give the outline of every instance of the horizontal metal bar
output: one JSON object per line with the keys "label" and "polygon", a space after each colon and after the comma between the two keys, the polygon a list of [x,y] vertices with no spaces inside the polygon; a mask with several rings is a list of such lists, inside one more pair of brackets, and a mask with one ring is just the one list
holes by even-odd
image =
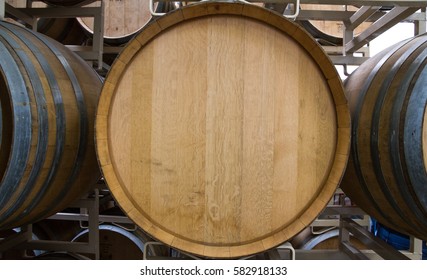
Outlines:
{"label": "horizontal metal bar", "polygon": [[94,246],[90,246],[90,244],[85,242],[76,242],[60,241],[38,240],[32,240],[28,242],[17,247],[21,249],[39,250],[54,251],[58,251],[58,248],[61,248],[61,250],[66,251],[84,253],[90,253],[95,254],[95,250]]}
{"label": "horizontal metal bar", "polygon": [[330,55],[329,57],[334,65],[360,65],[362,64],[370,58],[368,57],[360,57],[346,56],[342,56]]}
{"label": "horizontal metal bar", "polygon": [[[89,216],[88,214],[66,213],[58,213],[56,214],[51,216],[46,219],[50,219],[57,220],[76,221],[89,221]],[[134,223],[127,217],[123,216],[121,216],[103,215],[99,215],[99,222],[113,223],[132,224]]]}
{"label": "horizontal metal bar", "polygon": [[[352,11],[340,11],[318,10],[300,10],[300,13],[296,20],[314,20],[337,21],[345,21],[352,17],[356,13]],[[425,12],[416,12],[402,21],[412,22],[418,20],[425,20]],[[365,19],[365,22],[374,22],[376,21],[387,13],[382,11],[377,11],[370,16],[370,17]]]}
{"label": "horizontal metal bar", "polygon": [[32,26],[34,23],[34,18],[30,15],[24,12],[20,9],[14,8],[14,7],[7,3],[6,2],[4,7],[5,9],[5,15],[13,18],[17,18],[24,22],[25,23]]}
{"label": "horizontal metal bar", "polygon": [[322,214],[327,215],[366,215],[366,214],[363,210],[358,207],[352,206],[335,206],[329,205],[331,206],[327,206],[323,211]]}
{"label": "horizontal metal bar", "polygon": [[346,230],[353,234],[353,236],[363,242],[369,248],[373,250],[384,259],[397,260],[405,260],[410,259],[392,247],[383,240],[375,236],[364,228],[348,218],[341,218],[342,226],[342,230]]}
{"label": "horizontal metal bar", "polygon": [[[66,45],[67,48],[74,52],[79,52],[84,53],[93,52],[93,50],[91,46],[70,45],[69,45]],[[104,54],[116,54],[120,53],[123,49],[123,47],[116,47],[104,46],[103,51]]]}
{"label": "horizontal metal bar", "polygon": [[296,249],[295,252],[296,256],[296,260],[349,260],[349,256],[342,251],[343,250],[333,249],[324,249],[308,250]]}
{"label": "horizontal metal bar", "polygon": [[[317,219],[311,223],[310,226],[317,227],[339,227],[340,223],[340,220],[338,219]],[[355,219],[356,222],[362,226],[369,226],[369,220],[367,219]]]}
{"label": "horizontal metal bar", "polygon": [[100,13],[101,7],[68,7],[66,8],[20,8],[16,9],[23,13],[34,17],[41,18],[58,18],[81,17],[93,17]]}
{"label": "horizontal metal bar", "polygon": [[[355,14],[355,12],[351,11],[342,11],[322,10],[301,10],[299,16],[296,18],[299,20],[316,20],[339,21],[343,21],[347,20]],[[376,14],[374,14],[372,18],[368,19],[370,21],[374,21],[378,19],[383,16],[386,12],[376,12]]]}
{"label": "horizontal metal bar", "polygon": [[[347,5],[370,6],[391,6],[395,5],[411,7],[427,7],[427,2],[424,0],[301,0],[300,3],[303,4],[318,4]],[[260,3],[258,2],[271,3],[293,3],[293,0],[244,0],[247,2]],[[197,2],[201,0],[182,0],[178,1],[174,0],[160,0],[166,2]]]}

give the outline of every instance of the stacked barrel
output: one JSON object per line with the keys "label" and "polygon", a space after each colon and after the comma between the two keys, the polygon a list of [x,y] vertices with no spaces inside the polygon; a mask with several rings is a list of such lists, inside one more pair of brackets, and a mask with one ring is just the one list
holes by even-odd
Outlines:
{"label": "stacked barrel", "polygon": [[106,78],[97,113],[96,136],[98,156],[103,173],[114,197],[124,211],[135,223],[154,237],[171,246],[190,253],[210,257],[231,258],[257,253],[281,244],[310,224],[324,208],[334,193],[346,166],[350,141],[350,117],[340,78],[331,62],[320,46],[300,27],[277,14],[258,6],[232,3],[202,3],[184,7],[155,20],[145,27],[127,46],[114,63]]}
{"label": "stacked barrel", "polygon": [[427,82],[427,35],[425,34],[397,44],[383,51],[359,67],[344,83],[352,115],[352,140],[350,160],[343,182],[343,189],[358,205],[384,225],[401,232],[427,240],[427,176],[426,172],[427,154],[426,137],[427,133],[426,120]]}
{"label": "stacked barrel", "polygon": [[[425,115],[427,72],[427,35],[419,36],[389,48],[365,63],[346,80],[344,89],[337,71],[322,48],[303,28],[271,10],[243,3],[202,2],[182,7],[155,19],[147,18],[127,27],[123,38],[106,24],[112,44],[126,44],[105,78],[104,85],[91,67],[60,44],[38,33],[4,22],[0,22],[0,141],[0,229],[8,229],[36,222],[65,208],[88,191],[100,177],[100,169],[115,200],[126,215],[140,228],[153,237],[179,250],[206,257],[233,258],[259,253],[279,245],[297,235],[315,219],[329,202],[345,173],[342,187],[354,202],[386,226],[427,240],[427,195],[425,191],[427,154],[423,149],[426,140]],[[94,1],[43,1],[50,5],[73,6]],[[79,19],[89,35],[92,23],[84,19]],[[111,20],[111,26],[120,26],[116,18]]]}
{"label": "stacked barrel", "polygon": [[0,228],[11,228],[34,222],[53,214],[67,206],[94,186],[100,176],[97,164],[93,138],[95,112],[101,87],[101,80],[93,69],[83,60],[60,44],[42,35],[6,22],[0,22],[0,90],[1,114],[0,185]]}

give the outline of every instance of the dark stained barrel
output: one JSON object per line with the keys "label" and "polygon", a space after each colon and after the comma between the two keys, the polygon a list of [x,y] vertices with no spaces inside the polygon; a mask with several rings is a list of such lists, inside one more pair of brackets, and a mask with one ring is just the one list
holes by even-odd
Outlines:
{"label": "dark stained barrel", "polygon": [[96,1],[97,0],[41,0],[47,4],[54,6],[68,7],[71,6],[80,6],[84,5],[89,4]]}
{"label": "dark stained barrel", "polygon": [[75,18],[40,18],[38,24],[37,31],[41,33],[54,39],[62,44],[67,45],[82,45],[87,39],[83,30],[81,26]]}
{"label": "dark stained barrel", "polygon": [[67,207],[72,202],[80,197],[95,185],[100,176],[94,148],[93,131],[95,111],[101,86],[101,81],[96,72],[83,60],[60,44],[43,35],[9,23],[0,22],[0,100],[1,106],[0,123],[1,133],[0,156],[0,229],[12,228],[37,221]]}
{"label": "dark stained barrel", "polygon": [[[99,232],[100,260],[134,260],[143,259],[144,246],[145,242],[152,240],[144,234],[141,230],[129,231],[124,229],[124,228],[113,225],[104,224],[99,226]],[[85,229],[75,236],[72,241],[77,242],[88,242],[89,238],[89,230]]]}
{"label": "dark stained barrel", "polygon": [[409,235],[413,235],[423,240],[427,239],[427,175],[426,171],[427,155],[427,116],[426,112],[427,96],[427,33],[394,45],[375,56],[362,65],[346,80],[345,85],[352,115],[352,139],[350,160],[342,184],[342,189],[355,203],[385,226]]}

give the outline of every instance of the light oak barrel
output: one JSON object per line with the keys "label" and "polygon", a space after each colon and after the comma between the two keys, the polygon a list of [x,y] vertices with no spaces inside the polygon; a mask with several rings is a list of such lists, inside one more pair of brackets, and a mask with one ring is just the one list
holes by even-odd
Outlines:
{"label": "light oak barrel", "polygon": [[[309,21],[299,21],[300,24],[314,37],[320,40],[320,42],[335,45],[343,45],[343,33],[345,26],[342,21],[316,20],[311,20]],[[359,9],[357,7],[348,5],[329,5],[307,4],[302,4],[301,7],[302,10],[332,11],[356,11]],[[369,27],[373,23],[365,22],[360,25],[353,31],[355,36],[359,34]]]}
{"label": "light oak barrel", "polygon": [[426,149],[427,125],[426,115],[427,85],[427,34],[397,44],[383,51],[360,66],[346,81],[345,86],[352,115],[352,140],[350,160],[342,186],[343,190],[355,203],[381,223],[393,229],[425,240],[427,236],[427,176],[426,171],[427,153]]}
{"label": "light oak barrel", "polygon": [[98,99],[102,84],[96,72],[83,60],[60,44],[43,35],[9,23],[0,22],[0,98],[1,108],[0,181],[0,229],[12,228],[35,222],[67,207],[72,202],[80,197],[95,185],[100,176],[94,145],[94,121]]}
{"label": "light oak barrel", "polygon": [[199,255],[220,258],[232,258],[261,252],[285,242],[312,222],[328,203],[341,179],[348,159],[350,139],[350,117],[340,78],[331,62],[320,46],[301,28],[277,14],[261,7],[239,3],[199,3],[179,9],[150,23],[135,39],[130,42],[116,60],[106,78],[97,111],[96,132],[97,153],[106,182],[119,205],[134,222],[153,237],[177,249]]}
{"label": "light oak barrel", "polygon": [[[151,15],[149,9],[148,1],[131,0],[121,1],[117,0],[111,1],[107,1],[103,0],[104,8],[104,42],[109,45],[120,45],[125,44],[137,34],[151,19]],[[92,37],[94,32],[94,23],[93,18],[77,18],[78,21],[89,36]],[[95,6],[99,6],[99,2],[92,3],[94,4],[87,5],[88,7]]]}

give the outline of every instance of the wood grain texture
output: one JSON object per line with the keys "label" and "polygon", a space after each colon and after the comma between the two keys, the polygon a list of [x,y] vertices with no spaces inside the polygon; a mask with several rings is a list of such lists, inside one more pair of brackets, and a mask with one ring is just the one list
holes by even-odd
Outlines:
{"label": "wood grain texture", "polygon": [[425,114],[426,100],[424,91],[427,78],[425,67],[427,60],[427,39],[425,35],[412,38],[388,48],[359,67],[357,71],[347,80],[345,85],[353,118],[352,122],[352,149],[349,165],[343,180],[343,189],[352,200],[381,223],[396,230],[425,240],[427,236],[426,210],[424,182],[427,178],[425,160]]}
{"label": "wood grain texture", "polygon": [[[329,36],[336,39],[334,40],[342,40],[345,27],[344,23],[341,21],[314,20],[309,20],[309,24],[311,24],[314,29],[312,35],[317,38],[328,38],[325,36]],[[354,6],[348,5],[338,5],[306,4],[302,4],[301,7],[302,10],[330,11],[356,11],[360,8]],[[373,23],[367,22],[363,22],[353,31],[355,36],[359,34],[369,27]]]}
{"label": "wood grain texture", "polygon": [[[337,110],[341,106],[345,106],[343,90],[337,75],[328,79],[316,63],[317,59],[328,61],[324,52],[314,52],[320,57],[314,58],[305,50],[318,47],[305,31],[283,18],[265,9],[251,5],[228,3],[204,3],[188,6],[165,16],[168,28],[155,31],[156,21],[147,26],[148,34],[140,33],[136,38],[141,44],[140,49],[124,50],[108,74],[100,99],[96,129],[98,156],[106,180],[114,196],[127,215],[152,236],[181,250],[204,256],[229,258],[257,253],[278,245],[299,232],[318,215],[335,191],[345,167],[349,149],[349,122],[340,120],[349,118],[349,110]],[[287,31],[298,35],[292,38]],[[278,27],[270,22],[279,22]]]}
{"label": "wood grain texture", "polygon": [[[111,44],[115,42],[121,44],[125,43],[127,41],[147,24],[151,17],[149,9],[148,1],[128,0],[124,1],[120,0],[108,0],[110,1],[103,0],[104,10],[104,38],[106,42]],[[82,27],[92,35],[94,31],[94,18],[77,18]],[[88,7],[96,7],[100,5],[98,1],[94,3],[86,6]]]}
{"label": "wood grain texture", "polygon": [[[79,198],[95,184],[100,176],[94,145],[94,123],[96,106],[102,83],[96,73],[82,60],[63,46],[53,40],[20,27],[2,22],[0,28],[0,41],[4,46],[2,56],[11,58],[13,63],[9,64],[4,61],[0,64],[2,97],[2,118],[9,121],[1,125],[8,128],[1,130],[11,132],[10,137],[17,140],[20,135],[28,135],[21,144],[14,140],[2,143],[1,176],[0,190],[4,195],[0,208],[0,228],[11,228],[35,222],[67,207],[70,203]],[[21,162],[25,170],[13,184],[5,179],[21,168],[14,164],[13,157],[22,145],[22,150],[29,151],[27,157],[23,151]],[[31,126],[28,131],[19,129],[17,125],[27,117],[31,120]],[[16,102],[18,96],[28,96],[28,104]],[[4,74],[17,68],[18,72],[14,77]],[[22,90],[16,86],[20,80],[26,89]],[[3,154],[3,144],[11,146]],[[14,112],[13,116],[9,115],[5,107]]]}

